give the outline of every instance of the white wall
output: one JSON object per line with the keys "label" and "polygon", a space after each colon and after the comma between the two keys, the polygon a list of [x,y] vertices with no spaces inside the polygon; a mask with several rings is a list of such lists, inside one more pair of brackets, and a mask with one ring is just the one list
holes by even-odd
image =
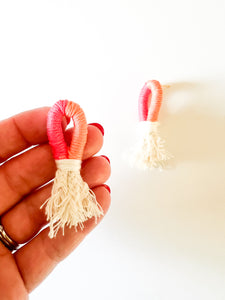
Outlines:
{"label": "white wall", "polygon": [[[79,102],[85,111],[89,122],[101,122],[105,128],[105,144],[102,152],[110,157],[112,166],[112,176],[109,182],[112,189],[112,207],[105,219],[101,224],[70,257],[60,264],[44,283],[32,293],[31,300],[48,299],[111,300],[116,299],[187,300],[225,300],[225,170],[225,64],[224,55],[225,3],[221,0],[158,1],[136,0],[92,1],[52,0],[26,1],[0,1],[0,94],[1,104],[0,117],[4,118],[24,110],[45,105],[51,105],[59,99],[67,99]],[[137,117],[137,101],[140,89],[147,79],[156,79],[163,83],[171,83],[171,88],[165,91],[165,99],[160,116],[162,125],[161,132],[167,139],[168,148],[175,156],[172,169],[164,172],[142,172],[130,168],[123,159],[122,155],[132,144]]]}

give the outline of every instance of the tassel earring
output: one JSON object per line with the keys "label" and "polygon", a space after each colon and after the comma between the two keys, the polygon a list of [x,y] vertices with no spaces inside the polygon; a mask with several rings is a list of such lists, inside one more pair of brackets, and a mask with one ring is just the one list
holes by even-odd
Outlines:
{"label": "tassel earring", "polygon": [[170,153],[165,150],[165,141],[160,137],[159,132],[159,126],[158,117],[162,102],[163,96],[163,92],[161,84],[155,80],[151,80],[146,82],[141,91],[139,98],[139,131],[138,131],[140,140],[135,149],[131,159],[132,164],[136,166],[141,169],[150,169],[157,168],[162,169],[166,167],[167,161],[173,157]]}
{"label": "tassel earring", "polygon": [[[84,227],[83,223],[90,218],[94,217],[96,221],[103,213],[101,206],[97,203],[95,195],[86,182],[83,181],[80,172],[83,153],[87,137],[87,124],[84,112],[79,105],[67,100],[60,100],[50,109],[47,121],[47,132],[50,146],[51,146],[57,169],[50,198],[42,205],[42,207],[46,204],[45,211],[50,228],[49,237],[54,238],[61,227],[64,236],[64,227],[67,226],[70,228],[75,226],[75,231],[79,227],[82,231]],[[70,146],[68,148],[64,139],[62,126],[61,124],[63,116],[73,120],[74,128],[72,139]]]}

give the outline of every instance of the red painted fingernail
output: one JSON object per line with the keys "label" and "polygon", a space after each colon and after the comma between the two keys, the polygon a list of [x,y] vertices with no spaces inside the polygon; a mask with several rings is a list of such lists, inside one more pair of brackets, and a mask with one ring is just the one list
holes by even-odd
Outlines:
{"label": "red painted fingernail", "polygon": [[104,158],[109,162],[110,165],[110,160],[107,156],[103,155],[100,156]]}
{"label": "red painted fingernail", "polygon": [[111,190],[109,186],[105,184],[101,185],[104,186],[109,192],[111,195]]}
{"label": "red painted fingernail", "polygon": [[91,125],[97,127],[101,132],[104,137],[104,128],[102,127],[103,126],[98,123],[91,123],[88,125]]}

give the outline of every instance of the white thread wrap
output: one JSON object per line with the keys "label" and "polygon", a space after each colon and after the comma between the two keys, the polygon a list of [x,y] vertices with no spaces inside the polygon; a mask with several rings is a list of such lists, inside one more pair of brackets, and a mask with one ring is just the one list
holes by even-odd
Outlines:
{"label": "white thread wrap", "polygon": [[46,204],[46,208],[45,211],[50,228],[49,237],[51,238],[55,237],[59,229],[61,228],[64,236],[64,227],[67,226],[70,228],[74,226],[76,231],[78,226],[82,230],[84,227],[84,222],[93,217],[94,217],[96,222],[99,217],[103,214],[103,210],[96,200],[94,192],[90,190],[88,184],[84,182],[80,174],[81,160],[67,159],[56,160],[57,169],[50,198],[43,204],[41,208]]}
{"label": "white thread wrap", "polygon": [[80,172],[81,166],[81,160],[71,159],[63,159],[59,160],[55,160],[55,161],[57,168],[58,169],[66,171]]}
{"label": "white thread wrap", "polygon": [[131,164],[136,166],[141,169],[150,169],[157,168],[162,169],[166,167],[167,161],[173,157],[170,153],[165,150],[165,141],[160,137],[159,132],[159,122],[141,121],[138,125],[138,130],[139,140],[132,154],[131,159]]}

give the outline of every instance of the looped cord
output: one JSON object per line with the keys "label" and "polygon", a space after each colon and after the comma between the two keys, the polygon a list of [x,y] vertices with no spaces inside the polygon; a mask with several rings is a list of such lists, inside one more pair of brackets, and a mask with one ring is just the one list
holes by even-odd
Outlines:
{"label": "looped cord", "polygon": [[[52,106],[49,112],[47,124],[47,132],[50,145],[52,149],[54,160],[69,159],[82,160],[83,151],[86,143],[87,135],[87,124],[84,112],[83,111],[78,104],[72,102],[67,100],[60,100]],[[65,141],[62,126],[62,119],[64,115],[67,119],[67,120],[72,118],[74,126],[73,134],[70,146],[68,147]]]}
{"label": "looped cord", "polygon": [[147,121],[154,122],[158,121],[158,115],[161,107],[163,95],[163,93],[161,85],[158,81],[154,80],[149,80],[151,81],[146,82],[141,91],[139,98],[139,120],[142,121]]}

